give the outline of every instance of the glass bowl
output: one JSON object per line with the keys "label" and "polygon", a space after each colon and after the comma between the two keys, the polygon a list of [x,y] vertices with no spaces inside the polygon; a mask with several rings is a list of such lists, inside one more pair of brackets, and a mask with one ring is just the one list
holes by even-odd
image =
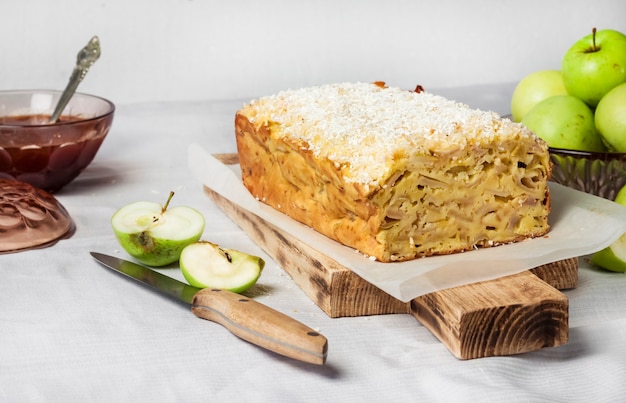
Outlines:
{"label": "glass bowl", "polygon": [[615,200],[616,195],[626,183],[626,153],[608,152],[591,152],[554,148],[549,148],[550,156],[553,163],[552,180],[557,183],[611,200]]}
{"label": "glass bowl", "polygon": [[92,161],[109,131],[112,124],[115,108],[113,103],[105,99],[88,94],[76,93],[67,105],[57,123],[50,125],[49,121],[62,91],[46,90],[17,90],[15,91],[0,91],[0,178],[13,179],[24,182],[48,192],[58,191],[78,176]]}

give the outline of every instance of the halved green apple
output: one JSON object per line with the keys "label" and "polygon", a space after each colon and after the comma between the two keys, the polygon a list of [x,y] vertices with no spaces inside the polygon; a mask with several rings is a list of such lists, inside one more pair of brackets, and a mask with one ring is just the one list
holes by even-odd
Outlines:
{"label": "halved green apple", "polygon": [[[626,234],[624,234],[610,246],[595,253],[591,257],[591,263],[607,270],[618,272],[626,272]],[[615,202],[620,204],[626,206],[626,186],[623,186],[615,197]]]}
{"label": "halved green apple", "polygon": [[116,238],[124,250],[140,262],[150,266],[164,266],[176,262],[179,258],[182,251],[186,246],[199,240],[204,230],[205,220],[202,214],[193,208],[184,206],[177,206],[167,209],[174,194],[172,191],[164,207],[155,202],[141,201],[129,204],[116,211],[112,217],[111,222]]}
{"label": "halved green apple", "polygon": [[245,291],[255,284],[260,276],[265,264],[262,258],[232,249],[224,249],[213,243],[206,241],[201,241],[186,246],[181,253],[179,261],[183,275],[190,285],[201,288],[210,288],[223,289],[238,293]]}

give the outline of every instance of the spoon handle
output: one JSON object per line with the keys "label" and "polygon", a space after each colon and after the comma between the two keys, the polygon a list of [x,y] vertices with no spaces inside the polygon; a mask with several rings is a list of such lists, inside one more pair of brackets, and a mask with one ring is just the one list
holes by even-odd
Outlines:
{"label": "spoon handle", "polygon": [[58,119],[69,101],[75,92],[79,84],[83,79],[90,68],[100,56],[101,52],[99,40],[97,36],[94,36],[85,47],[80,50],[77,56],[77,61],[66,87],[62,94],[50,119],[50,123],[55,123]]}

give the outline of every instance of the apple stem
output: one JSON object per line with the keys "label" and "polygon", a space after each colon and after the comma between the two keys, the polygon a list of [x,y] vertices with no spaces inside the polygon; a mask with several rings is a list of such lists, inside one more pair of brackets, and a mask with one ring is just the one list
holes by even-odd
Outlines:
{"label": "apple stem", "polygon": [[593,28],[592,29],[592,51],[595,52],[597,51],[596,40],[596,27],[595,27]]}
{"label": "apple stem", "polygon": [[174,191],[170,191],[168,198],[165,204],[162,209],[161,213],[164,214],[167,209],[170,202],[174,195]]}

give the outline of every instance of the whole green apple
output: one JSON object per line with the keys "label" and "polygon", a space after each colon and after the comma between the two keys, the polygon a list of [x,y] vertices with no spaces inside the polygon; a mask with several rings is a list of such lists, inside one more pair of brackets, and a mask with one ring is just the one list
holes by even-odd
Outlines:
{"label": "whole green apple", "polygon": [[180,256],[180,268],[185,278],[191,285],[201,288],[208,288],[225,289],[233,292],[240,293],[248,289],[255,284],[260,276],[265,264],[262,258],[232,249],[224,249],[213,243],[206,241],[201,241],[189,245],[184,248]]}
{"label": "whole green apple", "polygon": [[541,70],[532,73],[524,77],[515,87],[511,100],[511,112],[513,121],[520,122],[533,107],[540,102],[555,95],[566,95],[567,92],[564,86],[561,72],[557,70]]}
{"label": "whole green apple", "polygon": [[595,124],[599,132],[610,149],[620,152],[626,152],[626,82],[614,88],[605,95],[600,101],[595,112]]}
{"label": "whole green apple", "polygon": [[593,28],[592,33],[575,42],[565,54],[563,59],[561,68],[564,85],[569,94],[578,97],[594,109],[601,98],[613,88],[626,81],[626,35],[614,30],[597,30]]}
{"label": "whole green apple", "polygon": [[570,95],[557,95],[542,101],[530,110],[521,122],[538,136],[547,142],[550,147],[584,151],[605,151],[606,149],[601,137],[595,128],[593,112],[582,100]]}
{"label": "whole green apple", "polygon": [[[591,263],[607,270],[618,272],[626,272],[626,234],[625,234],[608,247],[591,255]],[[626,206],[626,185],[617,193],[615,200],[616,203]]]}
{"label": "whole green apple", "polygon": [[153,202],[141,201],[129,204],[116,211],[112,217],[111,222],[116,238],[125,251],[139,261],[150,266],[164,266],[177,261],[184,247],[198,241],[203,233],[205,222],[203,215],[193,208],[182,206],[167,208],[174,193],[172,191],[165,206]]}

